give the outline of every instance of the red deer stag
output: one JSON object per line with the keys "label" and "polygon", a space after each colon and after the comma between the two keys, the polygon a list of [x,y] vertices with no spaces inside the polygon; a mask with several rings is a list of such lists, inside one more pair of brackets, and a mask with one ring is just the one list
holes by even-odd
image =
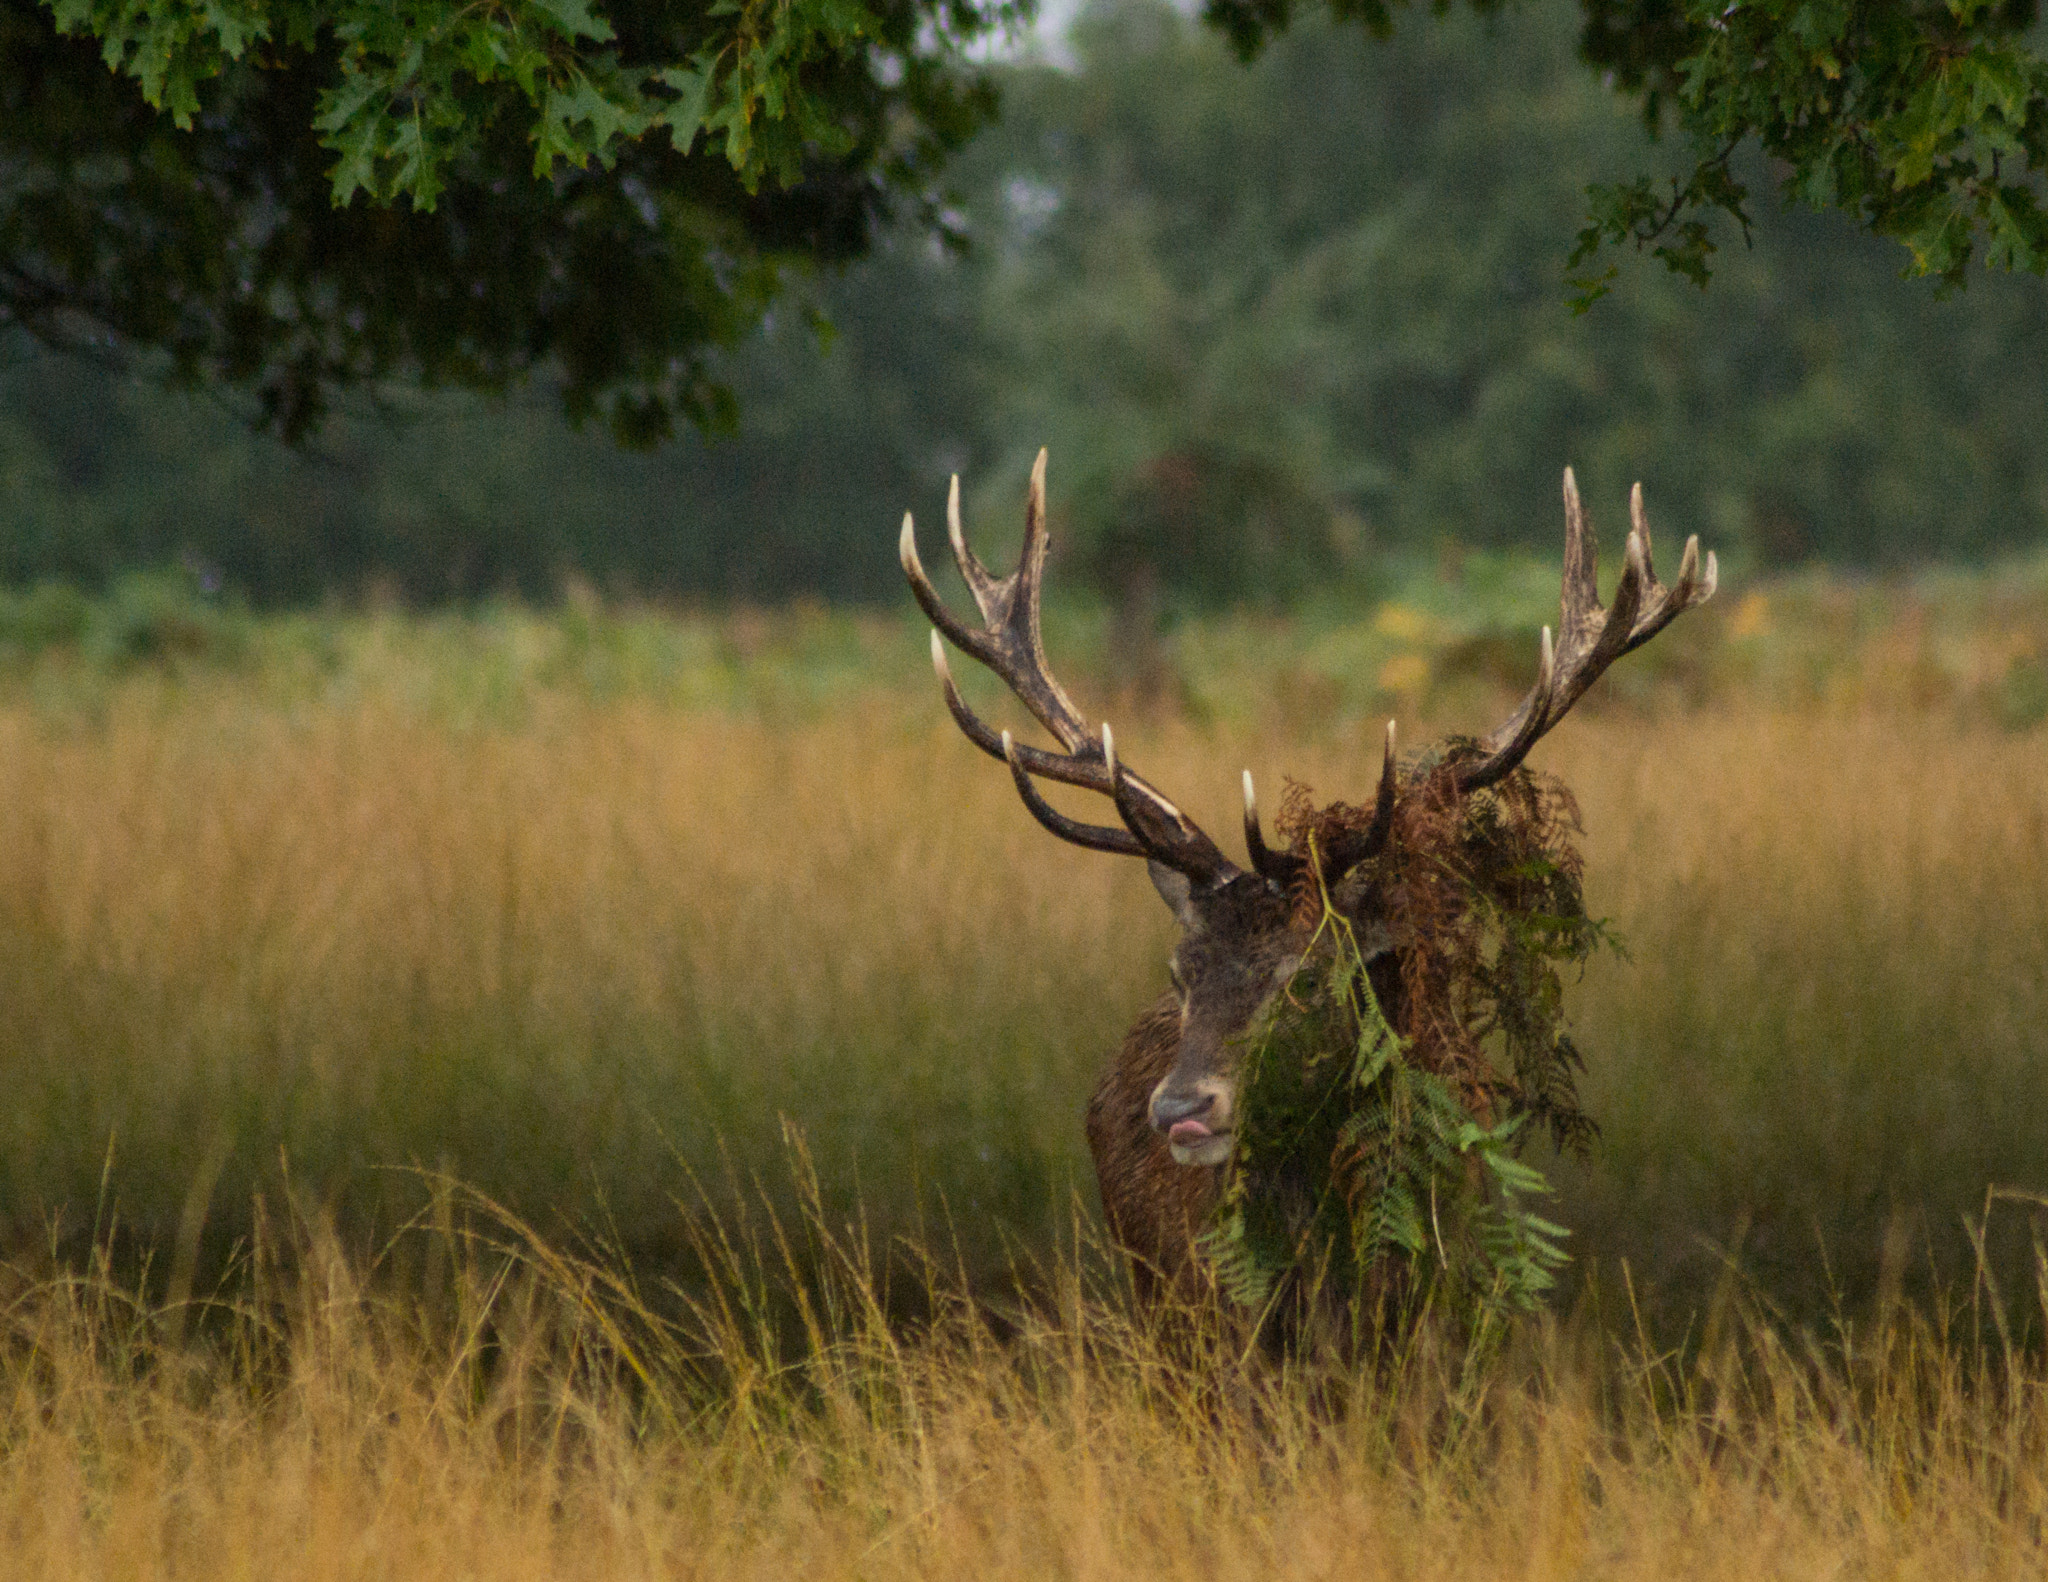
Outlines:
{"label": "red deer stag", "polygon": [[[1236,865],[1175,803],[1119,757],[1109,724],[1094,732],[1049,669],[1040,632],[1040,587],[1048,550],[1042,450],[1031,475],[1020,565],[1009,577],[994,577],[968,545],[961,526],[957,477],[948,498],[948,528],[954,556],[985,623],[977,630],[947,609],[920,564],[911,516],[904,516],[899,554],[914,595],[934,625],[932,655],[948,709],[970,742],[1007,764],[1025,806],[1054,835],[1083,847],[1146,859],[1151,879],[1181,927],[1171,969],[1173,987],[1133,1025],[1088,1105],[1087,1132],[1110,1232],[1133,1258],[1142,1290],[1165,1283],[1195,1294],[1201,1286],[1194,1239],[1214,1211],[1232,1143],[1237,1038],[1300,963],[1313,925],[1298,902],[1311,852],[1321,865],[1320,883],[1351,923],[1388,1022],[1399,1028],[1405,944],[1387,897],[1376,884],[1344,881],[1386,845],[1400,807],[1425,798],[1457,798],[1504,781],[1614,660],[1645,642],[1716,589],[1717,563],[1688,538],[1676,585],[1667,589],[1654,576],[1640,486],[1633,491],[1624,567],[1610,609],[1597,602],[1594,541],[1569,468],[1563,474],[1566,532],[1559,637],[1543,629],[1537,679],[1514,713],[1482,738],[1456,739],[1403,771],[1390,721],[1374,802],[1355,814],[1341,839],[1276,848],[1265,841],[1248,771],[1244,777],[1244,832],[1251,868]],[[946,641],[991,669],[1059,743],[1056,751],[1019,743],[968,709],[949,672]],[[1053,808],[1034,783],[1041,778],[1100,792],[1116,809],[1117,826],[1082,823]]]}

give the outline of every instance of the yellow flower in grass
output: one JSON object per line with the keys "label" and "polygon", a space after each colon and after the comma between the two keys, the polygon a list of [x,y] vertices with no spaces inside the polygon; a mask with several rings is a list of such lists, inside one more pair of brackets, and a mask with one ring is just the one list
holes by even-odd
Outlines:
{"label": "yellow flower in grass", "polygon": [[1395,603],[1387,603],[1380,607],[1373,621],[1374,631],[1381,636],[1408,643],[1420,642],[1428,636],[1432,622],[1428,615],[1411,607]]}
{"label": "yellow flower in grass", "polygon": [[1769,630],[1770,618],[1769,602],[1761,591],[1751,591],[1740,600],[1729,618],[1727,630],[1730,638],[1741,639],[1764,635]]}
{"label": "yellow flower in grass", "polygon": [[1424,654],[1410,652],[1396,655],[1384,662],[1377,672],[1376,683],[1382,691],[1407,697],[1417,696],[1428,687],[1431,677],[1430,662]]}

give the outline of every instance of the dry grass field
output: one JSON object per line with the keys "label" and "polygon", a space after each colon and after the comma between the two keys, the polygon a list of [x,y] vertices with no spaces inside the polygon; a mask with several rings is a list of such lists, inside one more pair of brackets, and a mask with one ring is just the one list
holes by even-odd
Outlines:
{"label": "dry grass field", "polygon": [[[237,1304],[194,1345],[164,1310],[144,1311],[101,1274],[17,1291],[4,1309],[8,1391],[0,1411],[0,1559],[9,1574],[47,1579],[221,1577],[524,1579],[1017,1577],[1412,1578],[2033,1578],[2048,1560],[2048,1381],[2027,1355],[1902,1311],[1824,1339],[1793,1335],[1729,1300],[1682,1358],[1612,1334],[1595,1317],[1538,1326],[1478,1370],[1420,1345],[1370,1375],[1249,1366],[1214,1332],[1165,1346],[1072,1264],[995,1333],[975,1305],[939,1297],[931,1323],[912,1333],[888,1321],[857,1236],[835,1236],[819,1213],[710,1248],[714,1279],[678,1318],[653,1315],[615,1269],[565,1256],[488,1210],[474,1220],[444,1196],[435,1297],[397,1296],[304,1222],[264,1223]],[[775,1287],[804,1293],[801,1323],[781,1332],[757,1321]]]}
{"label": "dry grass field", "polygon": [[[1716,613],[1539,750],[1584,805],[1589,900],[1628,943],[1573,992],[1601,1145],[1586,1163],[1547,1159],[1582,1280],[1495,1375],[1445,1380],[1425,1357],[1342,1412],[1299,1381],[1256,1375],[1218,1396],[1133,1330],[1090,1260],[1080,1110],[1102,1056],[1163,982],[1168,923],[1137,867],[1057,845],[943,718],[914,627],[803,614],[690,621],[589,613],[434,624],[385,617],[258,629],[230,655],[114,667],[43,653],[0,675],[0,1076],[0,1233],[8,1251],[0,1571],[36,1576],[1125,1575],[2039,1575],[2048,1483],[2033,1223],[2048,1164],[2048,741],[2026,689],[2048,646],[2048,598],[1979,581],[1927,592],[1794,586]],[[1508,636],[1457,629],[1420,599],[1326,631],[1242,620],[1173,636],[1178,692],[1115,703],[1120,744],[1213,829],[1232,829],[1237,769],[1339,795],[1363,785],[1386,711],[1412,743],[1500,708]],[[673,1326],[671,1280],[706,1295],[698,1207],[766,1197],[811,1279],[830,1229],[859,1220],[880,1265],[904,1237],[943,1261],[942,1301],[842,1277],[832,1313],[784,1354],[738,1319]],[[435,1225],[426,1173],[463,1181],[539,1229],[512,1259]],[[1078,616],[1056,661],[1085,696],[1100,635]],[[807,1217],[794,1186],[784,1118],[806,1137],[822,1188]],[[595,1271],[541,1257],[540,1245],[602,1245]],[[939,1311],[932,1335],[888,1328],[880,1311]]]}

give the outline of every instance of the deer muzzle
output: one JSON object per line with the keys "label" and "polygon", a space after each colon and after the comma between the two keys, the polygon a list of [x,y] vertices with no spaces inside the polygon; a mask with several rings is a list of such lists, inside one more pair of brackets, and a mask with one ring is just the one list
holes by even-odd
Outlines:
{"label": "deer muzzle", "polygon": [[1171,1155],[1177,1163],[1194,1166],[1217,1166],[1227,1158],[1232,1144],[1232,1096],[1229,1083],[1220,1077],[1205,1077],[1183,1085],[1175,1085],[1171,1074],[1155,1089],[1148,1108],[1152,1127],[1165,1135]]}

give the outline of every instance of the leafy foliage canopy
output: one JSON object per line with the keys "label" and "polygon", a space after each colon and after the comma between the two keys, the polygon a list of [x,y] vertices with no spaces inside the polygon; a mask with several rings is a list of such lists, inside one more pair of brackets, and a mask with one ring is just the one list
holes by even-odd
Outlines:
{"label": "leafy foliage canopy", "polygon": [[599,416],[628,444],[662,439],[677,420],[729,426],[733,403],[712,359],[757,326],[795,269],[860,256],[879,227],[906,211],[943,230],[935,173],[991,111],[989,87],[956,51],[1007,16],[1006,0],[696,0],[692,3],[568,0],[342,0],[0,0],[0,319],[65,349],[140,348],[163,355],[183,381],[252,392],[263,423],[296,440],[318,425],[336,388],[391,380],[499,391],[538,367],[558,370],[571,418]]}
{"label": "leafy foliage canopy", "polygon": [[[106,66],[135,79],[146,101],[189,131],[202,109],[201,89],[238,61],[281,64],[283,50],[318,52],[331,39],[331,77],[316,93],[313,124],[336,159],[330,171],[334,201],[345,204],[359,191],[432,209],[452,171],[483,149],[491,126],[503,117],[520,125],[533,151],[533,175],[614,162],[623,145],[660,131],[686,152],[699,136],[721,151],[751,191],[767,176],[789,186],[815,152],[840,157],[856,146],[830,79],[868,48],[901,47],[901,30],[860,0],[720,0],[690,8],[662,8],[662,27],[629,15],[626,36],[589,0],[400,0],[201,0],[46,0],[63,32],[97,37]],[[958,32],[978,33],[988,18],[960,5],[943,17]]]}

